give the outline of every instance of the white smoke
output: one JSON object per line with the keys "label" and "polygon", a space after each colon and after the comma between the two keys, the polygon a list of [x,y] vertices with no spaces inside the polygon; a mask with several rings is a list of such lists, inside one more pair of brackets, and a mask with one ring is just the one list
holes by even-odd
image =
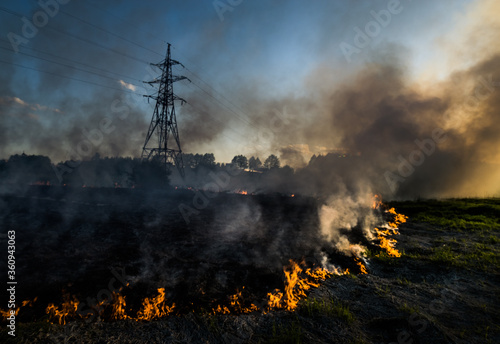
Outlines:
{"label": "white smoke", "polygon": [[321,206],[319,213],[320,224],[320,228],[323,238],[339,251],[349,256],[362,257],[365,247],[357,243],[351,242],[345,232],[350,232],[353,228],[357,227],[361,228],[364,236],[369,240],[374,239],[372,231],[379,220],[373,211],[373,193],[368,190],[355,194],[351,194],[346,191],[329,197],[325,205]]}

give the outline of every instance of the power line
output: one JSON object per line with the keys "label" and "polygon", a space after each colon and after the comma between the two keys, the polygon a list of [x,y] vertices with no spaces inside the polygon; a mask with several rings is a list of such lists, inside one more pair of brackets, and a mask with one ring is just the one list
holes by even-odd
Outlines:
{"label": "power line", "polygon": [[[111,77],[99,74],[95,72],[89,71],[76,67],[70,65],[64,64],[51,60],[41,57],[37,57],[37,56],[21,52],[17,52],[20,54],[31,57],[51,63],[63,66],[69,68],[73,69],[87,73],[99,76],[100,77],[109,79],[115,81],[119,82],[119,80],[117,80]],[[4,47],[0,47],[0,49],[3,49],[8,51],[11,49]],[[142,87],[141,86],[133,84],[130,84],[138,87]]]}
{"label": "power line", "polygon": [[59,77],[72,80],[81,82],[101,87],[120,91],[125,93],[136,94],[134,95],[139,95],[141,94],[128,90],[129,91],[125,90],[122,89],[104,85],[90,81],[80,79],[68,76],[55,73],[41,70],[37,68],[27,66],[12,62],[1,60],[0,59],[0,63],[10,64],[11,65],[22,68],[40,72]]}
{"label": "power line", "polygon": [[[228,99],[221,93],[220,93],[216,90],[209,84],[202,79],[193,72],[193,71],[186,67],[186,71],[187,70],[207,86],[213,91],[218,94],[225,100],[234,107],[243,113],[246,116],[242,116],[233,110],[230,109],[233,113],[243,121],[257,129],[260,130],[261,128],[252,123],[252,122],[246,119],[247,115],[237,106]],[[225,107],[229,109],[226,105]]]}
{"label": "power line", "polygon": [[[185,69],[198,79],[204,84],[230,104],[235,108],[241,112],[245,116],[241,116],[233,110],[230,110],[238,117],[243,121],[259,130],[261,129],[261,127],[253,123],[246,118],[250,117],[240,108],[228,99],[221,93],[216,90],[208,83],[202,79],[202,78],[189,68],[185,67]],[[113,13],[101,8],[91,1],[87,0],[87,3],[93,7],[101,11],[106,13],[111,16],[116,18],[123,22],[127,23],[127,25],[133,25],[136,29],[141,30],[141,28],[129,20],[126,20],[118,16]],[[190,62],[195,65],[195,63],[187,56],[177,49],[175,45],[172,45],[172,48],[180,53],[184,58]],[[154,38],[163,43],[167,43],[164,40],[157,36],[148,32],[148,35]],[[130,43],[134,44],[141,47],[143,47],[135,43],[130,41]],[[153,51],[152,50],[145,48],[149,51]],[[155,52],[155,54],[162,55],[156,52]]]}
{"label": "power line", "polygon": [[100,27],[96,25],[78,17],[67,12],[62,10],[60,10],[60,12],[70,17],[80,21],[84,23],[97,29],[107,33],[108,34],[123,40],[127,42],[137,46],[143,49],[153,53],[162,56],[162,55],[157,52],[150,49],[119,35],[116,34],[106,29]]}
{"label": "power line", "polygon": [[[248,124],[260,129],[246,118],[247,116],[242,110],[200,77],[195,72],[190,69],[186,68],[191,74],[202,82],[215,93],[221,96],[224,100],[243,113],[246,117],[240,115],[234,110],[217,98],[198,84],[193,82],[193,84],[212,99],[235,115],[241,120]],[[110,48],[91,40],[60,30],[49,27],[48,28],[57,32],[77,39],[87,43],[143,63],[148,63],[148,61],[143,60],[122,52]],[[68,16],[113,36],[121,39],[129,43],[161,56],[159,53],[121,36],[113,33],[112,32],[64,11],[60,11]],[[137,93],[103,85],[96,83],[44,71],[34,68],[11,63],[20,67],[37,71],[73,80],[87,83],[102,87],[118,90],[129,93],[137,94]],[[118,81],[110,77],[76,67],[64,64],[25,53],[22,54],[53,63],[59,64],[63,66],[113,80]],[[121,74],[111,72],[68,59],[65,59],[75,63],[99,70],[104,72],[139,81],[140,80]],[[0,6],[0,10],[19,17],[23,17],[23,15]],[[94,7],[113,16],[125,22],[125,20],[97,6],[91,5]],[[164,43],[165,41],[156,36],[149,34]],[[44,52],[41,53],[54,56],[54,55]],[[237,134],[244,136],[240,133],[233,129]],[[191,61],[186,55],[181,53],[181,54]],[[126,24],[131,24],[128,20]],[[4,61],[0,62],[9,63]],[[31,50],[36,50],[31,48]],[[65,58],[57,57],[63,59]]]}
{"label": "power line", "polygon": [[[115,75],[123,78],[130,79],[136,81],[142,82],[142,80],[137,79],[133,77],[118,73],[110,71],[83,63],[75,60],[59,56],[59,55],[52,54],[41,50],[29,47],[23,47],[23,49],[25,49],[36,52],[53,57],[59,59],[74,63],[90,68],[106,73]],[[4,39],[0,38],[0,41],[7,42],[5,43],[10,43],[10,42]]]}
{"label": "power line", "polygon": [[[188,87],[192,87],[191,84],[195,86],[205,94],[209,96],[209,100],[214,104],[218,103],[219,106],[223,107],[228,110],[232,113],[234,113],[234,111],[228,107],[226,105],[216,98],[211,94],[196,83],[192,81],[188,84]],[[232,129],[233,131],[239,135],[248,138],[249,137],[234,129]],[[221,120],[217,120],[217,121],[223,124],[227,124]],[[210,117],[214,117],[213,116],[209,114]],[[195,91],[198,92],[200,91]]]}
{"label": "power line", "polygon": [[[88,0],[85,1],[91,6],[107,14],[108,15],[118,19],[123,22],[128,26],[132,25],[133,26],[138,30],[142,31],[146,33],[146,32],[146,31],[141,28],[133,22],[131,20],[125,19],[116,15],[112,12],[106,10],[96,5],[96,3]],[[151,37],[155,38],[159,41],[165,44],[167,44],[167,43],[164,39],[159,37],[155,35],[150,32],[147,32],[147,34]],[[163,56],[163,55],[157,52],[156,52],[158,55]],[[175,50],[175,48],[172,44],[172,48],[174,48]]]}
{"label": "power line", "polygon": [[[237,142],[239,141],[241,137],[237,139],[233,137],[228,136],[222,132],[221,132],[217,135],[221,135],[229,139],[230,141]],[[209,117],[214,122],[223,123],[219,120],[218,120],[213,116],[209,114],[208,118]],[[187,101],[186,105],[190,106],[194,109],[199,109],[192,104],[188,102]],[[231,130],[238,134],[240,134],[239,133],[230,127],[227,127]],[[224,130],[223,126],[221,126],[221,129]]]}
{"label": "power line", "polygon": [[[103,45],[80,36],[75,35],[65,31],[48,26],[47,28],[59,34],[62,34],[82,41],[86,43],[112,52],[117,54],[142,63],[149,64],[149,62],[139,58],[137,58],[126,53],[107,47]],[[14,11],[7,9],[4,7],[0,6],[0,10],[18,17],[22,19],[23,15]]]}

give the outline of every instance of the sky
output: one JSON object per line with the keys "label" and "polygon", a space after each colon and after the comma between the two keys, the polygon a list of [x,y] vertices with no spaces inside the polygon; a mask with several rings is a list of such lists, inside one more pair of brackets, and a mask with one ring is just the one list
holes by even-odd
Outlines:
{"label": "sky", "polygon": [[174,68],[174,73],[190,78],[174,84],[174,92],[188,102],[176,106],[179,134],[183,151],[189,153],[214,153],[217,161],[228,162],[236,155],[257,156],[262,160],[274,153],[292,167],[304,166],[312,155],[342,151],[374,157],[384,150],[383,159],[397,168],[399,156],[406,157],[415,149],[415,141],[431,138],[435,128],[445,130],[448,140],[437,149],[457,157],[456,165],[485,164],[493,168],[470,172],[475,176],[494,175],[492,183],[497,183],[497,174],[492,172],[500,161],[497,136],[499,107],[496,80],[500,81],[497,40],[500,22],[497,14],[500,6],[496,0],[432,0],[278,1],[223,0],[218,1],[58,0],[3,1],[0,10],[0,159],[22,153],[47,155],[55,162],[78,158],[87,159],[94,155],[139,157],[154,107],[143,95],[155,93],[156,89],[142,82],[156,78],[158,71],[148,65],[164,59],[168,41],[172,46],[172,57],[184,64]]}

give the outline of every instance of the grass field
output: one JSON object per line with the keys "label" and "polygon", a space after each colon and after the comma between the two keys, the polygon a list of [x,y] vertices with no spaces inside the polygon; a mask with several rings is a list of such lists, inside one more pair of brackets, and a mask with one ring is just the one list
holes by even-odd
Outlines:
{"label": "grass field", "polygon": [[432,227],[434,233],[431,247],[424,249],[420,247],[409,247],[403,253],[408,258],[424,260],[434,263],[450,266],[469,269],[478,269],[489,272],[499,272],[500,256],[500,199],[451,199],[449,200],[431,200],[415,202],[393,202],[391,205],[410,217],[412,222],[424,223]]}
{"label": "grass field", "polygon": [[318,288],[311,290],[307,299],[302,300],[296,312],[277,311],[264,314],[258,312],[239,316],[202,314],[190,314],[170,317],[150,322],[119,321],[86,323],[76,321],[65,326],[43,323],[19,324],[17,340],[9,339],[4,328],[0,334],[0,341],[7,343],[196,343],[375,343],[496,343],[500,342],[500,235],[500,199],[450,199],[391,202],[398,212],[410,217],[400,228],[396,248],[403,254],[398,258],[371,251],[367,252],[369,262],[367,266],[368,274],[335,276],[327,280]]}

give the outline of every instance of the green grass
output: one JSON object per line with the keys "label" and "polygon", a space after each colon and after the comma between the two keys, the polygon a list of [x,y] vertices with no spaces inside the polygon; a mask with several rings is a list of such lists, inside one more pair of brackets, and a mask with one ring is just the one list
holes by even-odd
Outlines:
{"label": "green grass", "polygon": [[413,283],[404,277],[400,276],[399,275],[396,279],[396,283],[399,285],[404,286],[408,286],[412,284]]}
{"label": "green grass", "polygon": [[398,309],[406,313],[410,314],[419,313],[420,311],[418,307],[414,307],[409,305],[405,302],[405,303],[399,306]]}
{"label": "green grass", "polygon": [[332,299],[328,300],[319,300],[315,298],[308,298],[303,301],[300,306],[299,311],[302,314],[311,317],[320,316],[335,317],[341,319],[347,323],[351,323],[355,320],[354,316],[350,311],[348,306],[338,302],[336,302]]}
{"label": "green grass", "polygon": [[271,338],[269,338],[264,342],[272,344],[299,344],[303,342],[303,335],[301,326],[299,321],[296,320],[287,326],[281,324],[277,325],[276,322],[273,323],[272,334]]}
{"label": "green grass", "polygon": [[[411,221],[431,224],[434,230],[443,234],[432,242],[433,247],[424,249],[410,249],[408,253],[402,252],[403,257],[422,260],[451,267],[474,269],[493,272],[499,270],[500,262],[500,199],[490,198],[492,199],[460,199],[438,200],[427,200],[415,202],[393,202],[389,205],[396,207],[397,211],[409,216]],[[389,262],[389,258],[378,255],[376,259]],[[370,255],[374,253],[366,252]]]}
{"label": "green grass", "polygon": [[[364,253],[365,257],[369,258],[369,259],[377,261],[387,265],[395,266],[401,264],[401,262],[399,258],[390,256],[387,252],[382,249],[366,249]],[[404,252],[400,250],[400,251],[403,255]]]}
{"label": "green grass", "polygon": [[451,229],[455,231],[476,232],[489,232],[500,231],[500,199],[490,198],[492,199],[459,199],[414,201],[398,202],[391,202],[389,206],[394,206],[398,211],[410,217],[412,221],[425,222],[439,227],[443,230]]}

